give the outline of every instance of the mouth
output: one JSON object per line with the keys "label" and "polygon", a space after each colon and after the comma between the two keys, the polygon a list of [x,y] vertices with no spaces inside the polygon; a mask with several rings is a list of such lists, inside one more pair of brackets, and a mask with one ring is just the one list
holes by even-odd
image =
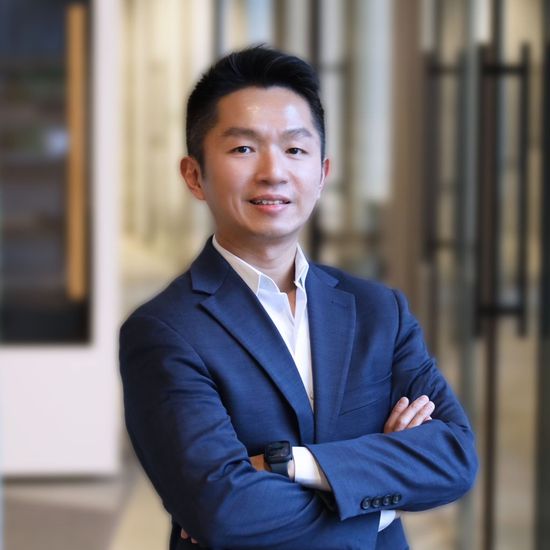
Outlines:
{"label": "mouth", "polygon": [[290,204],[291,201],[285,198],[255,198],[248,201],[254,205],[267,206],[274,205],[281,205]]}

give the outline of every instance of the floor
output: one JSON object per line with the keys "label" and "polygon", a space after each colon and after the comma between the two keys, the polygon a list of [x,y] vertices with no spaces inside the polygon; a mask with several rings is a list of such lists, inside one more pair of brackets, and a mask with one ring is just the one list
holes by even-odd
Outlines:
{"label": "floor", "polygon": [[80,550],[165,549],[167,545],[168,520],[161,508],[160,503],[132,456],[128,453],[122,475],[115,479],[37,480],[9,480],[4,485],[5,550]]}

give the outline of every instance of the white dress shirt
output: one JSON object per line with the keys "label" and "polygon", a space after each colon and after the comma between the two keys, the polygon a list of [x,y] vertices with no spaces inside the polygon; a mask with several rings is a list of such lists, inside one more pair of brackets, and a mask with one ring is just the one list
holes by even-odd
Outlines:
{"label": "white dress shirt", "polygon": [[[313,410],[314,406],[313,369],[312,369],[307,299],[305,283],[309,265],[300,246],[298,244],[295,260],[295,271],[294,282],[296,289],[295,311],[293,315],[287,294],[280,291],[276,283],[268,276],[222,247],[214,236],[212,244],[255,294],[277,328],[295,362]],[[327,491],[332,490],[322,470],[312,454],[305,446],[293,447],[294,467],[294,481],[306,487]],[[379,531],[388,526],[395,517],[395,512],[383,510],[380,517]]]}

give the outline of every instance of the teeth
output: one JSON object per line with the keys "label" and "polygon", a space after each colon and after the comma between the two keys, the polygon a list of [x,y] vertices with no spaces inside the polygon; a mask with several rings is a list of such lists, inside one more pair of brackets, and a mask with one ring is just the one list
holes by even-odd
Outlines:
{"label": "teeth", "polygon": [[267,200],[261,199],[263,200],[252,200],[253,204],[262,205],[274,205],[285,204],[285,201],[281,200]]}

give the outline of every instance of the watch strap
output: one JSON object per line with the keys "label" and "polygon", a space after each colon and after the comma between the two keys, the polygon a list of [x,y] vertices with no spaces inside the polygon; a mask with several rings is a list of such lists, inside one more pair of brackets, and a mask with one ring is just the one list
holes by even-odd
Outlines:
{"label": "watch strap", "polygon": [[289,477],[288,469],[288,465],[291,459],[288,461],[277,463],[273,463],[269,464],[271,471],[278,474],[283,475],[286,477]]}

